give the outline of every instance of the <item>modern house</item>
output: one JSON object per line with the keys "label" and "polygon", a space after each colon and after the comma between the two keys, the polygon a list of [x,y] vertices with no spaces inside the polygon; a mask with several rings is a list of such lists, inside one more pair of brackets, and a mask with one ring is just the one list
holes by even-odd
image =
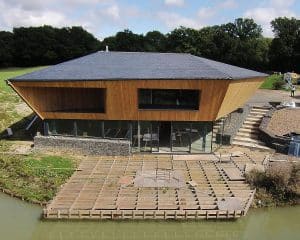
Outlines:
{"label": "modern house", "polygon": [[267,75],[261,73],[187,54],[168,53],[122,52],[98,52],[14,78],[7,81],[11,86],[44,122],[44,135],[57,135],[86,138],[98,138],[108,141],[115,139],[127,139],[130,145],[131,152],[175,152],[198,153],[213,151],[213,128],[214,122],[242,106],[261,84]]}

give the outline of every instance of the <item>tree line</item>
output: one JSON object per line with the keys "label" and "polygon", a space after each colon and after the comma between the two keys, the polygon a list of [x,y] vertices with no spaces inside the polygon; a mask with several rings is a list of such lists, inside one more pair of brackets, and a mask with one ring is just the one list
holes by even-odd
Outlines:
{"label": "tree line", "polygon": [[234,22],[197,29],[182,27],[177,28],[166,34],[156,31],[150,31],[145,34],[136,34],[129,30],[118,32],[113,36],[108,37],[100,41],[81,27],[59,28],[55,28],[50,26],[13,28],[13,32],[0,31],[0,67],[21,66],[51,65],[94,52],[100,50],[104,50],[107,45],[111,51],[135,51],[158,52],[169,52],[188,53],[239,66],[264,71],[272,70],[275,71],[300,71],[300,20],[293,18],[288,18],[284,17],[275,19],[270,23],[274,34],[274,38],[266,38],[262,36],[262,28],[252,19],[237,18]]}

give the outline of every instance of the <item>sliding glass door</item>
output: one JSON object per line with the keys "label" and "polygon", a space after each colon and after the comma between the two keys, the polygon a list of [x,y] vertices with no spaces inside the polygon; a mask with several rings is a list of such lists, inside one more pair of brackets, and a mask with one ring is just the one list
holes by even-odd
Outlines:
{"label": "sliding glass door", "polygon": [[172,122],[172,131],[171,136],[172,148],[172,152],[190,152],[191,143],[190,136],[191,124],[188,122]]}
{"label": "sliding glass door", "polygon": [[212,122],[172,122],[168,121],[162,122],[138,121],[140,122],[132,122],[132,152],[153,152],[168,153],[172,152],[177,153],[210,153],[212,150]]}

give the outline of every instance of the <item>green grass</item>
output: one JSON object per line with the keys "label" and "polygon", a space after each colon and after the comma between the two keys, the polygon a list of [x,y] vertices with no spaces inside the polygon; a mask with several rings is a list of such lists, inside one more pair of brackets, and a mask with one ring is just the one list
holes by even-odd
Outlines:
{"label": "green grass", "polygon": [[[18,143],[2,139],[0,143],[0,187],[5,190],[28,201],[39,202],[45,202],[52,199],[60,185],[64,183],[71,175],[74,171],[75,163],[69,158],[57,156],[50,156],[34,154],[27,156],[8,153],[13,145]],[[22,101],[18,95],[6,84],[5,80],[20,75],[34,71],[43,68],[41,67],[35,67],[33,68],[14,68],[0,69],[0,132],[13,125],[16,126],[23,124],[24,120],[29,113],[25,111],[17,111],[17,107],[21,107]],[[17,129],[13,129],[14,135],[18,135]]]}
{"label": "green grass", "polygon": [[5,81],[8,79],[21,75],[35,71],[44,68],[42,67],[33,67],[29,68],[8,68],[0,69],[0,91],[3,92],[13,92],[13,90],[7,85]]}
{"label": "green grass", "polygon": [[17,111],[16,110],[16,106],[21,103],[22,103],[22,101],[18,95],[13,91],[11,87],[6,84],[6,80],[11,78],[43,68],[44,67],[34,67],[30,68],[12,68],[0,69],[0,125],[0,132],[9,127],[14,123],[20,121],[22,118],[27,117],[23,114],[21,114]]}
{"label": "green grass", "polygon": [[273,74],[275,75],[269,75],[271,76],[267,77],[263,84],[260,87],[260,89],[274,89],[273,86],[273,84],[274,82],[282,80],[282,75],[277,75]]}
{"label": "green grass", "polygon": [[19,196],[28,201],[37,202],[46,202],[52,199],[60,186],[62,184],[71,176],[74,171],[75,165],[71,159],[57,156],[42,156],[32,155],[27,157],[15,155],[10,155],[2,154],[0,157],[0,186],[17,196]]}

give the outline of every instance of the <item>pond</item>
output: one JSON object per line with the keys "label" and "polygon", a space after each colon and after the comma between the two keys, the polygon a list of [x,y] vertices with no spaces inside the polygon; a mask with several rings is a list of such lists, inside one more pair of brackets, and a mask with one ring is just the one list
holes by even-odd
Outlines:
{"label": "pond", "polygon": [[165,222],[161,221],[124,221],[122,222],[110,221],[46,221],[40,219],[42,209],[38,206],[26,203],[3,194],[0,194],[0,225],[1,239],[28,240],[84,240],[105,239],[140,240],[147,239],[151,240],[156,239],[170,239],[174,240],[179,239],[228,239],[232,240],[239,239],[270,239],[274,240],[279,239],[286,239],[288,240],[299,239],[300,233],[299,221],[300,211],[300,206],[269,209],[251,209],[247,216],[236,221],[184,221],[180,222],[170,221]]}

